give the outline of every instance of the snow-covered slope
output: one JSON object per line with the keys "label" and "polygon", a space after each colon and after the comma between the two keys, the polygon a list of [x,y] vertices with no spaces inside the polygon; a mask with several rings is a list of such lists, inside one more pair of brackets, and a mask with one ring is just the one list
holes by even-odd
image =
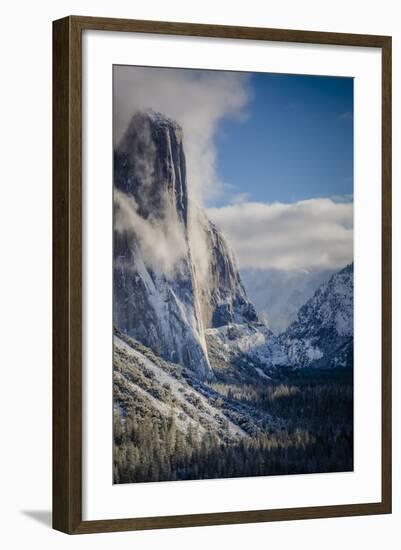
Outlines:
{"label": "snow-covered slope", "polygon": [[229,399],[201,381],[186,368],[163,360],[146,347],[116,329],[114,335],[114,400],[115,420],[122,424],[132,408],[142,416],[149,416],[160,419],[174,416],[179,430],[185,434],[190,430],[197,433],[200,439],[206,433],[213,435],[223,442],[234,441],[255,434],[267,426],[279,428],[284,425],[282,420],[240,403]]}
{"label": "snow-covered slope", "polygon": [[328,282],[320,286],[313,296],[299,311],[295,320],[279,338],[285,348],[292,364],[299,367],[310,366],[318,366],[324,368],[347,366],[351,366],[353,362],[353,264],[350,264],[330,278]]}
{"label": "snow-covered slope", "polygon": [[206,330],[206,338],[211,364],[218,378],[227,381],[235,381],[252,382],[261,378],[268,379],[272,369],[289,364],[287,355],[279,340],[265,324],[258,322],[237,324],[233,323],[223,326]]}

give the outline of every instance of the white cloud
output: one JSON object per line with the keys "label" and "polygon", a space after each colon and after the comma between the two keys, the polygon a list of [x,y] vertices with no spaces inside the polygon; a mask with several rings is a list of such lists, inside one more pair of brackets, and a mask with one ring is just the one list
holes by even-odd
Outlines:
{"label": "white cloud", "polygon": [[141,252],[141,256],[147,267],[151,268],[156,273],[162,273],[168,278],[174,277],[179,263],[186,255],[188,250],[182,223],[178,219],[176,211],[171,207],[171,203],[167,199],[163,211],[164,215],[159,219],[145,219],[137,213],[137,205],[133,197],[115,189],[114,194],[114,227],[116,232],[120,234],[125,233],[129,236],[134,236]]}
{"label": "white cloud", "polygon": [[222,192],[223,186],[216,173],[216,152],[214,140],[219,121],[224,117],[245,117],[244,109],[250,97],[249,78],[246,74],[240,73],[213,71],[198,71],[178,69],[155,68],[124,66],[116,66],[114,70],[114,138],[116,144],[120,140],[134,112],[138,110],[149,109],[159,111],[175,120],[182,126],[184,133],[184,145],[187,163],[188,181],[191,197],[202,205],[210,197]]}
{"label": "white cloud", "polygon": [[290,204],[276,203],[271,204],[246,202],[219,208],[211,208],[207,210],[209,217],[223,231],[236,255],[240,268],[273,268],[285,270],[327,268],[340,268],[353,260],[353,203],[337,203],[330,199],[323,198],[302,201]]}

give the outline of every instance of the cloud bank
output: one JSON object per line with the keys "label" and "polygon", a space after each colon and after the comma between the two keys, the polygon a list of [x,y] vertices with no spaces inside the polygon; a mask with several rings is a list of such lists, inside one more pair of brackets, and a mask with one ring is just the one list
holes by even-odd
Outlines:
{"label": "cloud bank", "polygon": [[209,208],[207,212],[212,221],[223,231],[235,253],[240,269],[247,268],[294,270],[333,269],[341,268],[353,260],[353,204],[335,202],[330,199],[323,198],[301,201],[290,204],[245,202],[241,204],[235,204],[220,208]]}
{"label": "cloud bank", "polygon": [[162,113],[175,120],[182,126],[184,133],[184,144],[187,163],[188,182],[191,197],[203,205],[208,199],[222,192],[223,186],[216,173],[216,151],[214,140],[218,124],[224,117],[239,118],[246,116],[245,108],[250,98],[249,76],[242,73],[123,66],[115,66],[114,71],[114,142],[118,143],[125,131],[135,111],[149,108]]}

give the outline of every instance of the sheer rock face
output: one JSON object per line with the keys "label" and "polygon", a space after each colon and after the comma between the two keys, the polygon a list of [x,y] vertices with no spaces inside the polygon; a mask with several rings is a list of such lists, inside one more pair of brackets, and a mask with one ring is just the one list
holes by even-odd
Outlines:
{"label": "sheer rock face", "polygon": [[326,368],[352,366],[353,362],[353,264],[350,264],[330,278],[328,282],[320,286],[312,298],[305,303],[299,311],[296,319],[280,337],[281,342],[286,350],[293,366],[316,366]]}
{"label": "sheer rock face", "polygon": [[239,272],[233,254],[223,236],[212,222],[204,216],[203,221],[204,236],[208,253],[208,267],[206,275],[200,285],[200,298],[203,322],[206,328],[218,328],[233,323],[242,324],[240,323],[259,322],[254,306],[248,299],[240,278]]}
{"label": "sheer rock face", "polygon": [[188,204],[185,157],[183,147],[183,133],[179,125],[170,119],[159,114],[150,111],[145,113],[139,112],[134,115],[124,136],[115,152],[114,165],[114,184],[115,188],[133,197],[136,201],[138,214],[145,219],[152,218],[159,219],[165,216],[166,201],[169,201],[186,228],[188,219]]}
{"label": "sheer rock face", "polygon": [[197,218],[198,234],[203,238],[204,252],[200,261],[196,242],[191,236],[191,205],[188,199],[188,192],[182,130],[178,124],[164,116],[153,112],[141,112],[134,115],[126,132],[114,154],[114,325],[168,361],[183,364],[203,378],[213,377],[206,345],[205,328],[218,327],[233,322],[257,321],[255,310],[248,300],[232,255],[223,237],[202,211],[198,213],[192,205],[193,216]]}

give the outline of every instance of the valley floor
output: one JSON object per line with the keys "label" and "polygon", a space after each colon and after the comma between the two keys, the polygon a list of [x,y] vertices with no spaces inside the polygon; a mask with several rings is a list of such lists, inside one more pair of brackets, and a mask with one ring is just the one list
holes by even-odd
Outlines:
{"label": "valley floor", "polygon": [[224,377],[208,382],[200,382],[188,369],[165,361],[134,340],[116,331],[114,349],[114,483],[123,483],[236,477],[346,471],[353,470],[353,390],[352,369],[338,369],[327,371],[312,369],[280,369],[275,377],[260,377],[256,383],[235,383]]}

